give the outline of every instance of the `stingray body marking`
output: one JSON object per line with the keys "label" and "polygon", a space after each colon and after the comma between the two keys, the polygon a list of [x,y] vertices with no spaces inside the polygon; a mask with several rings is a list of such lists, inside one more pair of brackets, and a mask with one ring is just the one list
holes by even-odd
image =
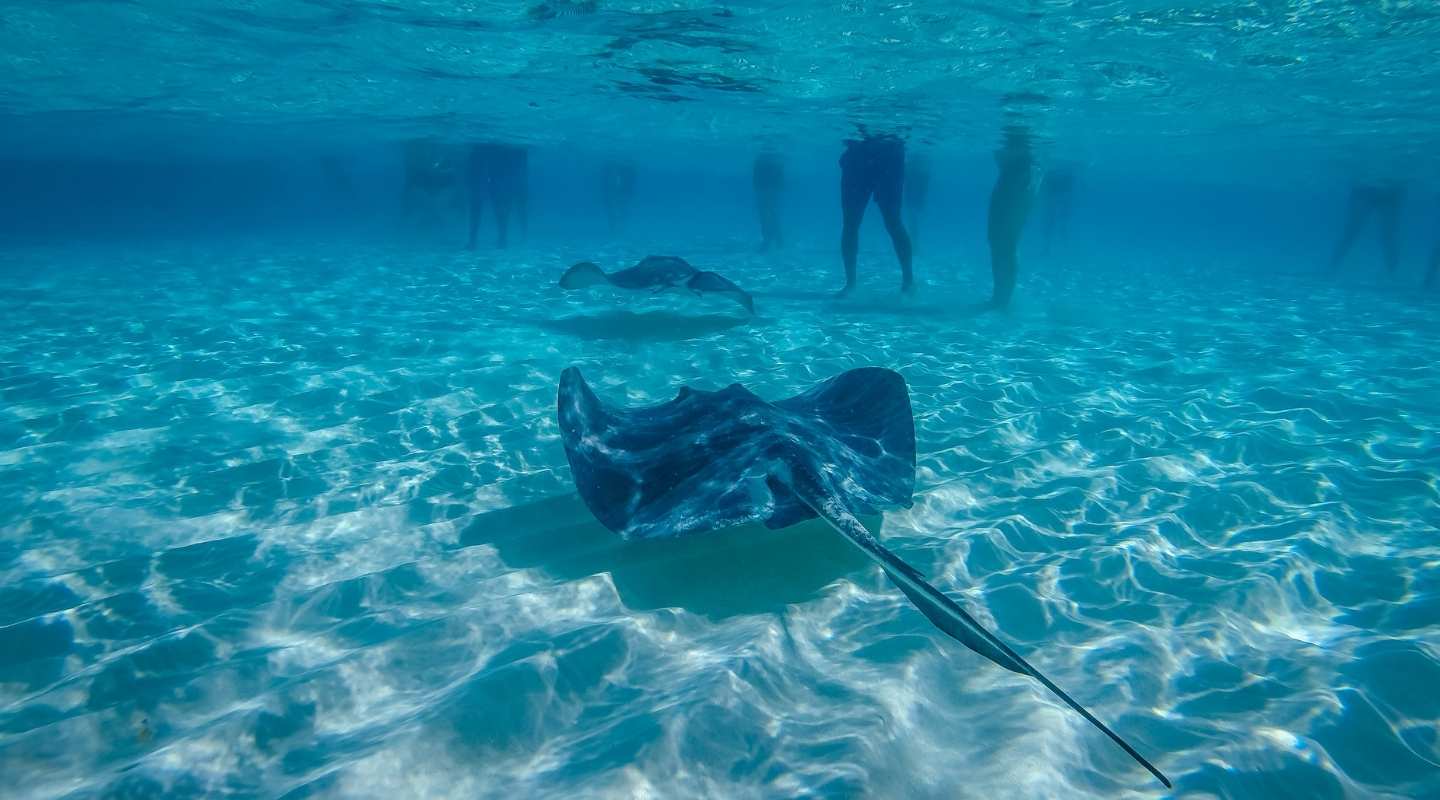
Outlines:
{"label": "stingray body marking", "polygon": [[881,509],[911,506],[914,487],[915,435],[907,385],[898,373],[877,367],[846,371],[786,400],[767,402],[736,383],[715,392],[683,387],[674,399],[657,405],[627,409],[607,406],[590,388],[576,367],[563,371],[558,394],[558,415],[564,447],[580,497],[602,525],[628,539],[679,536],[759,521],[775,530],[818,516],[880,566],[892,582],[941,631],[1002,668],[1035,679],[1113,741],[1168,788],[1171,781],[1135,749],[879,541],[857,519]]}
{"label": "stingray body marking", "polygon": [[568,269],[559,280],[559,287],[572,290],[605,284],[627,290],[648,290],[656,292],[672,289],[685,289],[699,296],[711,294],[727,297],[754,313],[753,297],[721,274],[697,269],[681,258],[672,256],[648,256],[635,266],[609,274],[592,262],[580,262]]}
{"label": "stingray body marking", "polygon": [[[627,409],[609,407],[598,398],[573,366],[561,375],[558,414],[566,451],[581,498],[606,527],[627,538],[652,538],[685,535],[754,521],[779,529],[817,515],[773,469],[780,464],[815,473],[820,480],[843,472],[857,513],[868,514],[883,508],[909,507],[913,493],[915,455],[913,420],[903,378],[891,371],[874,368],[848,371],[790,399],[767,402],[736,383],[715,392],[683,387],[673,400],[655,406]],[[763,481],[768,494],[760,504],[755,501],[754,481]]]}

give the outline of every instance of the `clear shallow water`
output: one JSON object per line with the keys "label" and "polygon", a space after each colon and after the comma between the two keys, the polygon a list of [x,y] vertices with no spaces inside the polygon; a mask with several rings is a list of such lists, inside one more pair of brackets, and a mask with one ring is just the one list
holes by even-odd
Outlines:
{"label": "clear shallow water", "polygon": [[[877,520],[884,541],[1000,630],[1028,658],[1166,769],[1182,797],[1424,797],[1440,791],[1437,497],[1437,306],[1405,289],[1257,274],[1257,265],[1196,254],[1170,262],[1033,260],[1012,315],[969,316],[959,307],[989,290],[979,271],[921,261],[922,297],[899,302],[884,251],[862,252],[863,294],[851,303],[825,301],[837,269],[830,248],[737,257],[735,241],[684,242],[692,262],[721,270],[756,292],[759,318],[735,316],[733,305],[567,298],[549,286],[573,254],[539,247],[480,257],[412,248],[183,245],[13,247],[0,274],[0,755],[7,784],[35,796],[194,794],[365,796],[1152,796],[1157,787],[1117,749],[1031,682],[1001,671],[942,637],[890,586],[817,527],[738,532],[651,547],[620,547],[573,498],[552,408],[560,369],[578,363],[608,399],[636,404],[667,399],[681,386],[743,382],[765,397],[785,396],[846,368],[875,363],[900,370],[910,385],[920,451],[916,507]],[[596,260],[619,263],[639,254],[615,247]]]}
{"label": "clear shallow water", "polygon": [[[1180,797],[1440,797],[1440,376],[1440,303],[1416,289],[1434,243],[1440,7],[1423,2],[1247,2],[1171,9],[1142,3],[797,3],[262,0],[0,3],[0,479],[0,797],[1151,797],[1159,785],[1042,687],[986,663],[936,632],[876,570],[815,524],[625,545],[598,526],[574,495],[553,412],[559,372],[576,363],[609,401],[641,405],[738,380],[765,397],[785,397],[852,366],[890,366],[909,381],[920,451],[915,508],[868,521],[882,538],[1169,773]],[[401,231],[401,143],[417,138],[528,144],[534,216],[527,245],[508,252],[460,253],[456,218]],[[935,175],[917,263],[921,297],[903,302],[875,213],[862,237],[861,295],[836,304],[838,143],[860,124],[904,132]],[[995,144],[1005,124],[1033,131],[1038,166],[1078,170],[1073,236],[1050,259],[1026,241],[1015,310],[978,317],[966,308],[989,292],[983,242]],[[552,282],[575,259],[621,267],[648,253],[676,253],[756,291],[758,318],[724,302],[563,296]],[[1321,277],[1352,180],[1406,179],[1398,275],[1382,277],[1371,230],[1336,277]],[[763,145],[786,155],[788,251],[755,257],[749,162]],[[641,176],[626,235],[606,235],[595,179],[606,159],[633,159]]]}

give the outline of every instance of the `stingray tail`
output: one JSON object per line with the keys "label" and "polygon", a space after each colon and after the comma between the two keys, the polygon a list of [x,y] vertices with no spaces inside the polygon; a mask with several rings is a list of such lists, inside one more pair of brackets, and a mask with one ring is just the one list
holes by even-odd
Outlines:
{"label": "stingray tail", "polygon": [[885,548],[833,494],[825,491],[813,475],[807,480],[787,481],[798,497],[831,526],[872,559],[878,562],[889,578],[938,629],[1005,669],[1034,678],[1106,735],[1169,789],[1172,785],[1169,779],[1129,744],[993,634],[950,598],[926,581],[923,575]]}

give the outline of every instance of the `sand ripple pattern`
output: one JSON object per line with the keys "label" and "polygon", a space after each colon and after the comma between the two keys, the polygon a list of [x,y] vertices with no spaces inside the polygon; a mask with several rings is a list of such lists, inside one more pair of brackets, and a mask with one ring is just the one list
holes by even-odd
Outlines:
{"label": "sand ripple pattern", "polygon": [[[756,260],[720,243],[686,255],[755,289],[761,316],[747,321],[725,307],[572,299],[548,287],[569,258],[541,249],[480,258],[378,249],[280,252],[199,246],[140,250],[35,249],[11,254],[0,284],[0,774],[31,796],[660,797],[1150,797],[1153,786],[1131,761],[1032,683],[987,665],[933,631],[874,570],[827,551],[825,532],[805,528],[773,543],[750,535],[653,549],[619,548],[575,503],[552,409],[560,369],[578,363],[606,397],[635,404],[666,399],[684,382],[712,388],[738,379],[763,396],[786,396],[842,369],[873,364],[899,369],[910,383],[920,449],[917,506],[884,519],[881,536],[1168,771],[1180,797],[1388,797],[1440,795],[1440,511],[1439,307],[1408,295],[1278,276],[1254,281],[1232,267],[1038,271],[1026,280],[1026,303],[1008,318],[967,315],[958,306],[985,291],[979,279],[937,279],[918,302],[900,303],[879,288],[839,306],[817,293],[836,279],[827,250]],[[766,585],[754,566],[770,553],[797,573]]]}

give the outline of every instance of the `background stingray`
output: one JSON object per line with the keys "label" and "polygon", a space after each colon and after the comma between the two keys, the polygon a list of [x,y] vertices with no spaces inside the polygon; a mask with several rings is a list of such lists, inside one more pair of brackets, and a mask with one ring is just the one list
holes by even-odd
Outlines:
{"label": "background stingray", "polygon": [[648,256],[632,267],[608,274],[592,262],[581,262],[574,265],[563,274],[558,284],[562,289],[574,290],[603,285],[625,290],[657,292],[682,290],[701,297],[711,295],[724,297],[734,301],[753,314],[754,305],[752,296],[730,280],[715,272],[698,270],[683,259],[675,256]]}
{"label": "background stingray", "polygon": [[905,380],[895,371],[878,368],[851,369],[791,398],[768,403],[736,383],[714,393],[683,387],[671,402],[624,410],[602,404],[574,366],[561,373],[557,412],[565,450],[581,498],[602,525],[632,542],[663,539],[756,523],[775,530],[818,516],[879,565],[893,582],[941,631],[1005,669],[1034,678],[1110,738],[1169,788],[1170,781],[1125,741],[874,538],[856,516],[912,503],[915,461],[914,424]]}

